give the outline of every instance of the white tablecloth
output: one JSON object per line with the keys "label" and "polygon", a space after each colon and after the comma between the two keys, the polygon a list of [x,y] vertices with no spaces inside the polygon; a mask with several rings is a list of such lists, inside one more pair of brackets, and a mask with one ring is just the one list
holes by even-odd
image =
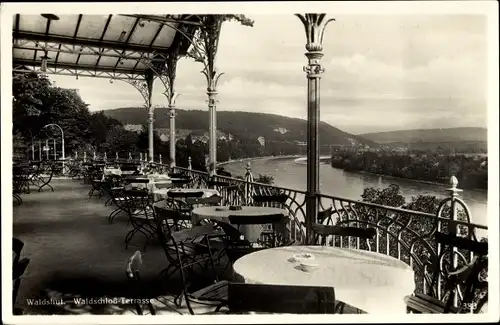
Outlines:
{"label": "white tablecloth", "polygon": [[[204,219],[209,219],[229,223],[229,216],[232,215],[258,216],[262,216],[278,214],[288,215],[288,211],[280,208],[265,207],[243,206],[241,210],[229,210],[229,206],[223,207],[217,207],[210,206],[206,207],[201,207],[193,209],[192,214],[192,223],[195,224]],[[246,239],[252,242],[256,242],[262,231],[262,226],[257,224],[258,225],[241,225],[239,229]],[[283,229],[278,229],[279,233],[285,231],[284,226]]]}
{"label": "white tablecloth", "polygon": [[[410,266],[399,260],[389,256],[368,251],[320,246],[291,246],[263,250],[246,255],[236,261],[233,266],[235,273],[249,283],[285,285],[329,286],[335,289],[336,299],[373,314],[406,314],[406,308],[403,298],[414,291],[415,287],[414,273]],[[294,254],[307,253],[314,255],[314,263],[318,264],[318,268],[311,272],[305,272],[299,269],[298,264],[288,261]]]}

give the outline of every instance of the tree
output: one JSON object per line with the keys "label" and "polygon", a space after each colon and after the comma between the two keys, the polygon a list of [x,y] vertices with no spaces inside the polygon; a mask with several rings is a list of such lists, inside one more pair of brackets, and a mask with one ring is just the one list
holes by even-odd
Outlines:
{"label": "tree", "polygon": [[137,145],[138,141],[138,136],[136,132],[126,130],[120,126],[113,126],[109,131],[106,137],[106,141],[103,147],[103,149],[110,153],[117,152],[122,156],[126,153],[128,157],[128,151],[133,153],[138,151]]}

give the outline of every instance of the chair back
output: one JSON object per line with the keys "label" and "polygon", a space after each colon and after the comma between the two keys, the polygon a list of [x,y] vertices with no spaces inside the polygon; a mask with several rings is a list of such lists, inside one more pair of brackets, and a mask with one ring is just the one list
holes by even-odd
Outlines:
{"label": "chair back", "polygon": [[230,224],[241,225],[256,225],[271,224],[275,224],[284,222],[284,218],[285,218],[284,214],[280,214],[258,215],[241,215],[229,215],[228,217]]}
{"label": "chair back", "polygon": [[321,245],[327,245],[327,236],[353,237],[365,240],[367,246],[370,251],[371,247],[369,240],[374,238],[377,233],[376,229],[372,228],[362,228],[347,226],[324,225],[322,224],[314,223],[311,228],[315,236],[315,242]]}
{"label": "chair back", "polygon": [[318,212],[317,217],[317,223],[322,224],[331,225],[335,224],[334,223],[331,217],[333,214],[333,207],[329,207],[329,208],[322,211]]}
{"label": "chair back", "polygon": [[[176,254],[176,263],[180,271],[185,295],[187,295],[193,283],[201,280],[198,278],[188,278],[188,275],[192,275],[195,266],[199,266],[203,268],[210,262],[213,276],[215,278],[210,280],[213,284],[213,280],[218,280],[217,274],[212,253],[210,246],[209,236],[214,234],[217,230],[214,224],[206,224],[192,227],[171,233],[171,243],[173,244]],[[208,254],[200,254],[193,246],[193,245],[204,244],[208,247]],[[170,243],[165,243],[167,247]],[[208,275],[205,271],[203,275]]]}
{"label": "chair back", "polygon": [[[487,300],[487,294],[488,284],[487,280],[482,279],[482,274],[488,269],[488,243],[470,239],[451,234],[436,232],[435,237],[436,241],[440,247],[440,252],[435,261],[432,261],[433,273],[433,283],[437,283],[439,274],[444,275],[445,281],[444,287],[445,291],[443,297],[448,297],[445,302],[444,313],[459,312],[465,308],[465,310],[469,309],[471,305],[478,304],[474,300],[476,296],[485,295],[479,301],[480,308]],[[459,256],[469,255],[473,253],[474,257],[470,263],[460,266],[456,270],[451,263],[455,254]],[[457,294],[457,288],[461,288],[462,293],[458,309],[453,309],[454,298]],[[437,297],[437,292],[435,291],[430,294]]]}
{"label": "chair back", "polygon": [[282,205],[286,203],[286,201],[289,199],[288,195],[287,195],[283,193],[279,193],[281,194],[269,195],[254,195],[253,198],[254,204],[259,205],[269,205],[273,206],[276,204]]}
{"label": "chair back", "polygon": [[228,306],[231,313],[258,312],[271,313],[310,314],[331,314],[335,313],[335,292],[333,288],[329,287],[318,287],[300,286],[278,285],[238,283],[229,283],[228,292]]}
{"label": "chair back", "polygon": [[13,238],[13,252],[15,255],[13,261],[13,272],[12,276],[13,280],[12,303],[14,307],[15,304],[20,285],[21,281],[21,278],[25,272],[30,262],[31,261],[27,258],[20,259],[22,250],[24,246],[23,242],[16,238]]}
{"label": "chair back", "polygon": [[202,191],[191,192],[175,191],[168,191],[167,194],[168,197],[173,198],[201,198],[204,194],[204,192]]}
{"label": "chair back", "polygon": [[23,247],[24,247],[24,242],[16,238],[13,238],[13,242],[12,247],[13,252],[15,255],[13,263],[15,264],[19,261]]}

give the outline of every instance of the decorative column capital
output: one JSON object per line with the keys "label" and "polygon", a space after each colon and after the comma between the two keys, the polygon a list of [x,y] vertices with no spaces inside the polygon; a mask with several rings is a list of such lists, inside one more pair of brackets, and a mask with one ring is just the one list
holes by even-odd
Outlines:
{"label": "decorative column capital", "polygon": [[307,40],[306,49],[311,52],[318,52],[323,50],[322,44],[323,40],[324,32],[326,27],[331,21],[335,21],[335,19],[331,19],[325,20],[327,14],[310,14],[295,14],[300,19],[304,26]]}
{"label": "decorative column capital", "polygon": [[175,108],[171,107],[169,107],[169,116],[171,119],[176,117],[176,113]]}
{"label": "decorative column capital", "polygon": [[207,90],[208,99],[206,102],[208,103],[209,107],[211,106],[215,106],[218,102],[216,99],[217,94],[218,94],[216,89],[211,87],[210,86]]}

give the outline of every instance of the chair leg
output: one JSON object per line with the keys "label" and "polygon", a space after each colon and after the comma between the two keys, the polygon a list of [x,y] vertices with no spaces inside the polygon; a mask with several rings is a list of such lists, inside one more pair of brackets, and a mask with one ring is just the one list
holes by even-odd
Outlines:
{"label": "chair leg", "polygon": [[112,197],[108,198],[109,199],[105,202],[105,206],[108,206],[108,204],[111,205],[112,201]]}

